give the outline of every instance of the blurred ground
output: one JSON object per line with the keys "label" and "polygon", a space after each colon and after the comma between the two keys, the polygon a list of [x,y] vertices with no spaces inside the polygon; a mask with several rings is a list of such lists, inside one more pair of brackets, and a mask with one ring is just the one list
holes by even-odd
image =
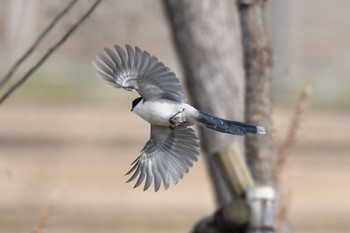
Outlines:
{"label": "blurred ground", "polygon": [[[190,172],[180,183],[166,191],[155,193],[153,191],[143,192],[139,189],[132,189],[132,184],[125,184],[126,178],[123,174],[130,168],[129,164],[135,159],[149,134],[148,125],[129,111],[132,94],[113,91],[114,98],[89,99],[72,103],[52,103],[43,101],[39,104],[16,102],[17,97],[9,104],[2,105],[0,117],[1,126],[0,135],[0,232],[12,233],[29,232],[47,206],[51,206],[49,217],[45,232],[85,233],[92,232],[188,232],[196,221],[214,210],[215,206],[205,170],[203,156]],[[311,111],[304,119],[297,146],[291,151],[285,182],[288,189],[292,190],[290,204],[290,219],[297,232],[349,232],[350,203],[348,199],[350,174],[350,147],[348,136],[350,125],[344,123],[350,118],[350,113],[335,113],[323,111]],[[279,136],[283,136],[287,128],[291,110],[276,109],[274,117]],[[111,89],[106,90],[111,94]]]}

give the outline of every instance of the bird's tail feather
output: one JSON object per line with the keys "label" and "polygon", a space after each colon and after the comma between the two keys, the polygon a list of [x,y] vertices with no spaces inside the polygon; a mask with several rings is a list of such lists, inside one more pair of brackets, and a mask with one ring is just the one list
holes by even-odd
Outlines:
{"label": "bird's tail feather", "polygon": [[266,131],[264,127],[251,125],[240,122],[227,120],[216,117],[202,112],[200,112],[200,116],[196,119],[198,124],[203,126],[220,132],[243,136],[247,133],[260,134],[266,134]]}

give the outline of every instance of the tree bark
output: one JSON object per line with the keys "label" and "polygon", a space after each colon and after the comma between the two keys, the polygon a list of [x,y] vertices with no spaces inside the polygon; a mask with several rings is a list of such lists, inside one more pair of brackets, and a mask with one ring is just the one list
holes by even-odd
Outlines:
{"label": "tree bark", "polygon": [[246,140],[246,152],[247,160],[254,178],[257,183],[261,185],[272,185],[272,172],[275,158],[275,154],[272,143],[272,122],[271,118],[272,110],[271,102],[272,52],[268,44],[265,27],[264,8],[265,0],[239,0],[240,8],[240,13],[244,52],[244,62],[246,74],[246,88],[245,111],[245,118],[247,123],[264,126],[268,133],[262,137],[258,135],[247,135]]}
{"label": "tree bark", "polygon": [[[272,113],[271,92],[272,70],[273,57],[272,52],[268,44],[264,13],[264,9],[266,0],[238,0],[239,4],[244,53],[244,63],[246,75],[245,119],[247,123],[264,126],[268,132],[263,138],[256,135],[248,135],[245,140],[247,161],[255,181],[257,185],[266,187],[270,186],[275,187],[275,193],[279,194],[274,183],[273,173],[276,160],[276,151],[272,137]],[[286,219],[280,220],[277,224],[275,219],[278,215],[279,207],[279,197],[277,196],[274,201],[274,205],[270,212],[270,216],[274,218],[272,222],[271,228],[263,229],[265,228],[257,229],[253,232],[275,232],[275,230],[282,232],[291,232]],[[273,217],[271,213],[275,213]]]}
{"label": "tree bark", "polygon": [[[189,94],[195,107],[204,112],[215,115],[222,118],[240,121],[244,120],[244,100],[245,86],[244,73],[242,59],[242,48],[239,17],[237,8],[235,1],[219,0],[215,1],[209,0],[194,1],[192,0],[164,0],[164,6],[172,29],[174,41],[183,67]],[[215,187],[217,200],[220,205],[226,204],[233,199],[227,188],[221,176],[217,165],[213,158],[214,154],[223,148],[233,143],[237,146],[239,152],[243,155],[244,147],[243,138],[225,134],[217,133],[213,131],[204,129],[200,129],[201,140],[203,149],[207,157],[207,162]]]}

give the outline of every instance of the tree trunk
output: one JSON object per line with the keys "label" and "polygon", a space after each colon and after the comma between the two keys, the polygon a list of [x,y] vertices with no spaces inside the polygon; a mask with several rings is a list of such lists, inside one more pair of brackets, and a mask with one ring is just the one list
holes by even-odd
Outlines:
{"label": "tree trunk", "polygon": [[[276,149],[272,137],[272,114],[271,91],[272,68],[273,58],[272,51],[268,44],[264,13],[266,0],[238,0],[239,2],[242,33],[244,49],[244,62],[246,74],[246,95],[245,116],[246,122],[253,124],[262,125],[266,128],[267,132],[266,137],[258,137],[255,135],[248,135],[245,140],[247,161],[255,181],[261,186],[275,186],[273,176],[273,172],[276,160]],[[275,229],[262,229],[256,232],[287,232],[292,232],[287,219],[277,219],[274,224]],[[275,217],[280,215],[280,196],[275,197]],[[275,193],[280,195],[279,191],[275,188]]]}
{"label": "tree trunk", "polygon": [[[191,0],[164,0],[165,9],[172,29],[174,41],[183,67],[189,92],[195,106],[200,110],[223,118],[247,122],[256,125],[264,126],[267,130],[267,135],[249,135],[246,139],[245,146],[242,138],[201,129],[201,140],[216,193],[217,200],[221,208],[213,215],[201,221],[195,228],[195,233],[214,232],[273,232],[275,215],[275,192],[272,186],[272,173],[275,155],[272,147],[271,128],[271,102],[270,98],[272,54],[267,42],[263,14],[264,0],[218,0],[214,1],[210,0],[195,1]],[[253,175],[258,185],[254,184],[251,175],[242,159],[246,155]],[[244,228],[245,224],[249,224],[249,228]]]}
{"label": "tree trunk", "polygon": [[[245,86],[244,73],[242,59],[242,48],[239,17],[237,7],[234,1],[220,0],[215,1],[209,0],[194,1],[192,0],[165,0],[164,5],[172,29],[174,41],[183,67],[189,93],[195,107],[204,112],[215,115],[222,118],[240,121],[244,120],[244,104]],[[213,156],[216,152],[233,143],[237,146],[239,152],[243,155],[244,147],[243,138],[220,133],[205,129],[200,129],[202,147],[207,157],[207,161],[208,165],[216,192],[217,201],[222,205],[226,204],[232,200],[232,197],[223,181],[216,163]]]}
{"label": "tree trunk", "polygon": [[267,134],[262,137],[258,135],[247,135],[246,140],[246,155],[249,166],[255,180],[259,185],[272,185],[272,173],[275,157],[272,144],[272,123],[271,116],[272,112],[271,101],[271,81],[272,53],[267,41],[267,37],[265,28],[264,9],[265,0],[239,0],[240,8],[240,12],[244,50],[244,62],[246,74],[246,81],[245,118],[247,123],[264,126],[267,130]]}

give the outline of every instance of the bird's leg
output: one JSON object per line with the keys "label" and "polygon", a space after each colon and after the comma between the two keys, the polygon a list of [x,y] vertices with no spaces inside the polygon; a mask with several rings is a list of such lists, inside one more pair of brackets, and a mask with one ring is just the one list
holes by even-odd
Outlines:
{"label": "bird's leg", "polygon": [[170,118],[169,117],[170,127],[171,129],[175,129],[177,127],[181,125],[185,122],[181,113],[186,109],[183,109],[179,111]]}

